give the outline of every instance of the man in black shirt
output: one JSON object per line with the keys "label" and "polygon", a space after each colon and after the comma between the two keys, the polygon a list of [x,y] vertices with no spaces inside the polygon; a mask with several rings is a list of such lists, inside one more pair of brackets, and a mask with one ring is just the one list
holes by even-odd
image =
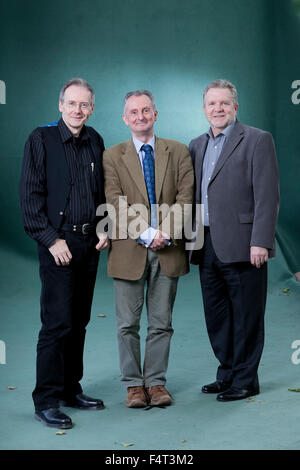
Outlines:
{"label": "man in black shirt", "polygon": [[39,334],[37,349],[37,378],[33,396],[35,408],[35,418],[49,426],[67,429],[72,427],[72,420],[60,410],[60,406],[69,406],[82,409],[104,409],[103,401],[83,395],[80,383],[83,373],[83,352],[86,327],[89,321],[100,250],[108,248],[109,240],[105,234],[96,233],[96,208],[105,201],[103,186],[102,155],[104,148],[103,138],[92,128],[84,125],[94,110],[94,91],[84,79],[72,79],[62,87],[59,99],[59,109],[63,117],[57,122],[36,128],[30,135],[26,142],[20,184],[20,194],[22,217],[26,233],[37,242],[42,289],[41,294],[41,317],[42,327]]}

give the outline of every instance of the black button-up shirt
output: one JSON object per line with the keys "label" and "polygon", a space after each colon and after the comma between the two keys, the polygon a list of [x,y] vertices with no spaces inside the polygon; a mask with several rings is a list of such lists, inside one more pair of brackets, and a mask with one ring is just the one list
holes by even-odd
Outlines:
{"label": "black button-up shirt", "polygon": [[[94,172],[94,158],[90,143],[90,137],[84,125],[78,138],[74,137],[62,119],[57,124],[64,148],[72,185],[69,202],[66,208],[63,223],[72,224],[83,224],[95,221],[95,217],[97,205],[97,187]],[[26,143],[24,153],[22,176],[23,183],[22,187],[23,195],[21,203],[24,223],[27,234],[37,241],[47,246],[51,245],[59,236],[57,232],[49,223],[45,209],[46,186],[45,153],[41,131],[38,127],[32,133]],[[38,217],[30,217],[33,211],[38,212]]]}

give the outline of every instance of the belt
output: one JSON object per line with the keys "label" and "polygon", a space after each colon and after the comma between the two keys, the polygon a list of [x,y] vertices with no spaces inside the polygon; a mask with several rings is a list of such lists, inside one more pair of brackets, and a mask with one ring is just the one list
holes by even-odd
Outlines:
{"label": "belt", "polygon": [[69,224],[64,224],[61,228],[62,231],[77,233],[81,233],[85,235],[93,233],[95,233],[95,231],[96,225],[92,223],[86,223],[81,225]]}

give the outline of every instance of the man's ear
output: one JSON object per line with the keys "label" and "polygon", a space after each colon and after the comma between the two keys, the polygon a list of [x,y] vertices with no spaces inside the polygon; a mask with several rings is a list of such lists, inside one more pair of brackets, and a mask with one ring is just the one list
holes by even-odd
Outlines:
{"label": "man's ear", "polygon": [[128,119],[127,119],[125,114],[122,115],[123,120],[128,127],[129,124]]}
{"label": "man's ear", "polygon": [[90,109],[90,115],[92,115],[94,111],[95,105],[93,104]]}

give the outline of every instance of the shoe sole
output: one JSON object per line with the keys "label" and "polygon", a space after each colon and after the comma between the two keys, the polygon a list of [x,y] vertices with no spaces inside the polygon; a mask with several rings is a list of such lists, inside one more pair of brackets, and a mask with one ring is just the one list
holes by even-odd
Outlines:
{"label": "shoe sole", "polygon": [[235,398],[227,399],[223,399],[219,397],[215,398],[218,400],[216,401],[222,402],[226,402],[237,401],[247,399],[257,395],[259,395],[260,392],[254,392],[249,395],[245,397]]}
{"label": "shoe sole", "polygon": [[105,409],[105,406],[80,406],[66,405],[62,405],[62,406],[76,409],[85,410],[101,410]]}
{"label": "shoe sole", "polygon": [[173,401],[168,400],[157,402],[155,403],[151,401],[150,404],[152,406],[169,406],[173,403],[171,402]]}
{"label": "shoe sole", "polygon": [[143,408],[149,405],[147,404],[149,403],[143,403],[139,402],[141,403],[126,403],[126,406],[129,408]]}
{"label": "shoe sole", "polygon": [[63,429],[70,429],[74,426],[71,424],[64,424],[58,425],[60,424],[54,424],[48,423],[41,418],[37,415],[35,414],[34,416],[36,420],[42,422],[45,426],[54,428]]}
{"label": "shoe sole", "polygon": [[86,406],[73,405],[66,402],[60,401],[59,403],[61,407],[66,407],[83,410],[101,410],[105,408],[105,406],[104,405]]}
{"label": "shoe sole", "polygon": [[158,398],[157,401],[153,400],[152,401],[150,396],[150,405],[153,406],[168,406],[172,404],[172,397],[169,395],[165,395],[165,396]]}

